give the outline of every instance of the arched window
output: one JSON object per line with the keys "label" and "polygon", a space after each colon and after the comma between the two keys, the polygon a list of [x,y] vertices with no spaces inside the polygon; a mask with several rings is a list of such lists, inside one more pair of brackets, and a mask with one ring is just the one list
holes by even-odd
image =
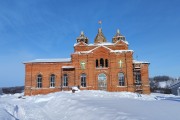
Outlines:
{"label": "arched window", "polygon": [[104,59],[102,57],[100,60],[100,67],[104,67]]}
{"label": "arched window", "polygon": [[69,75],[65,74],[63,76],[63,86],[68,86],[68,76]]}
{"label": "arched window", "polygon": [[37,77],[37,88],[42,88],[42,75],[39,74]]}
{"label": "arched window", "polygon": [[108,67],[108,59],[105,59],[105,67]]}
{"label": "arched window", "polygon": [[125,84],[124,74],[122,73],[118,73],[119,86],[124,86]]}
{"label": "arched window", "polygon": [[53,73],[50,77],[50,87],[55,87],[55,75]]}
{"label": "arched window", "polygon": [[100,66],[98,64],[98,59],[96,59],[96,67]]}
{"label": "arched window", "polygon": [[81,85],[82,87],[86,87],[86,74],[82,73],[84,74],[81,74]]}

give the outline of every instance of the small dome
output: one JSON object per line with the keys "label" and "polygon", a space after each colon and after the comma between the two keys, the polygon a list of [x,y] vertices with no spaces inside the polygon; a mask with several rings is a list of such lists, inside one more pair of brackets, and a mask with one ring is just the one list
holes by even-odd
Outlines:
{"label": "small dome", "polygon": [[121,40],[126,41],[125,36],[124,36],[121,34],[119,29],[117,29],[117,31],[115,35],[112,40],[113,43],[118,42],[116,41]]}
{"label": "small dome", "polygon": [[88,38],[85,36],[83,31],[82,30],[79,37],[77,37],[77,43],[83,41],[81,42],[86,42],[84,43],[88,44]]}

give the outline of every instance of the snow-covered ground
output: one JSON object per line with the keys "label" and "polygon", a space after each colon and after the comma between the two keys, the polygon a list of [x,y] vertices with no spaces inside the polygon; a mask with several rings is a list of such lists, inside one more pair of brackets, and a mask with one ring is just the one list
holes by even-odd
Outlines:
{"label": "snow-covered ground", "polygon": [[180,111],[180,97],[175,96],[171,95],[158,94],[144,95],[139,95],[134,93],[126,92],[116,92],[94,91],[80,91],[73,93],[69,91],[61,92],[53,93],[46,95],[26,96],[22,98],[17,98],[24,94],[6,95],[0,95],[0,120],[179,120],[180,118],[179,109]]}

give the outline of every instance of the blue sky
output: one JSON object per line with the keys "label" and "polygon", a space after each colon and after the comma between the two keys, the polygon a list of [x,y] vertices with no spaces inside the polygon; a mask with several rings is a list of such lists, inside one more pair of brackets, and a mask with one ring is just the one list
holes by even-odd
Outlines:
{"label": "blue sky", "polygon": [[82,29],[89,39],[90,43],[93,43],[95,37],[99,26],[97,21],[102,20],[102,26],[103,32],[108,41],[111,42],[112,38],[115,34],[117,29],[119,28],[122,34],[126,36],[126,38],[129,43],[129,49],[134,50],[134,57],[139,60],[148,61],[151,63],[149,67],[149,75],[150,77],[158,75],[168,75],[174,77],[180,77],[180,41],[179,37],[180,33],[180,0],[0,0],[0,57],[1,55],[0,64],[0,87],[5,86],[9,86],[24,85],[24,76],[25,78],[24,65],[22,62],[39,58],[65,58],[70,57],[70,54],[73,53],[73,46]]}

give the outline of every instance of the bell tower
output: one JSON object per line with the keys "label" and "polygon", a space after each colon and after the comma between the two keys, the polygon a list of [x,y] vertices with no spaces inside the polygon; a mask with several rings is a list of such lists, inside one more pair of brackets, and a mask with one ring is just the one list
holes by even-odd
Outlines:
{"label": "bell tower", "polygon": [[117,29],[117,31],[116,35],[112,38],[112,42],[115,43],[120,40],[126,41],[125,36],[124,36],[121,34],[119,29]]}
{"label": "bell tower", "polygon": [[77,43],[81,42],[81,41],[87,44],[88,44],[88,38],[85,36],[83,31],[82,30],[79,37],[77,37],[76,41],[77,39]]}

